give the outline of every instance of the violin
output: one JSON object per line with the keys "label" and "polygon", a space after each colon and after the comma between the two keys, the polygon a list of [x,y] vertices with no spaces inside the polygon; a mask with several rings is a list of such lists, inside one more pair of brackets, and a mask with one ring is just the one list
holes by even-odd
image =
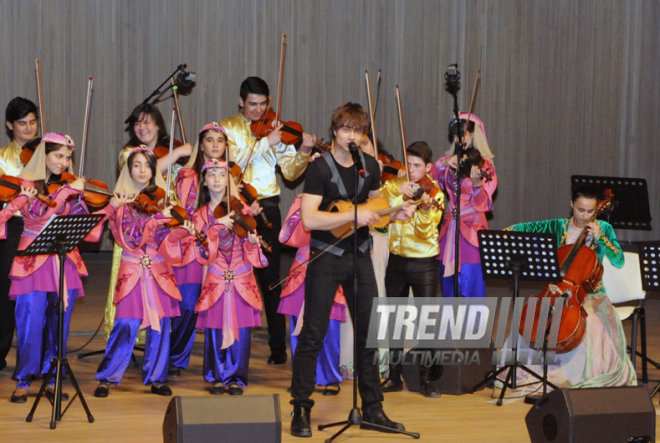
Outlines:
{"label": "violin", "polygon": [[[169,155],[169,147],[161,145],[157,145],[153,150],[156,159],[160,159]],[[174,163],[184,166],[187,164],[190,158],[189,156],[184,156],[186,157],[181,157]],[[185,143],[175,138],[173,142],[174,148],[182,146]]]}
{"label": "violin", "polygon": [[461,175],[465,177],[469,177],[471,173],[472,166],[477,166],[480,170],[481,178],[483,178],[488,182],[492,181],[492,177],[491,174],[482,169],[485,163],[485,161],[478,150],[472,146],[465,150],[463,155],[461,159],[460,166]]}
{"label": "violin", "polygon": [[33,155],[41,141],[41,137],[38,137],[26,143],[22,148],[20,156],[20,159],[23,165],[27,165],[31,159]]}
{"label": "violin", "polygon": [[405,166],[402,162],[393,159],[389,157],[382,153],[378,153],[378,160],[382,163],[381,182],[385,182],[392,179],[397,178],[400,170],[405,170]]}
{"label": "violin", "polygon": [[[83,197],[87,205],[93,208],[102,208],[107,204],[110,197],[114,196],[114,192],[110,191],[108,185],[101,181],[97,180],[90,180],[85,183],[85,188],[83,192]],[[49,182],[47,189],[49,194],[53,194],[59,190],[64,185],[72,182],[78,179],[77,176],[66,171],[63,171],[59,180]]]}
{"label": "violin", "polygon": [[[256,234],[255,231],[257,223],[254,217],[247,215],[242,212],[244,206],[242,202],[235,197],[231,197],[229,201],[229,212],[227,209],[227,203],[224,201],[216,206],[213,213],[214,218],[219,219],[227,215],[230,211],[232,213],[231,218],[234,220],[233,229],[237,236],[243,238],[247,237],[248,233]],[[264,249],[271,254],[272,248],[267,242],[260,238],[259,237],[259,242]]]}
{"label": "violin", "polygon": [[[586,330],[587,314],[582,306],[587,295],[596,288],[602,277],[603,267],[593,249],[585,245],[589,229],[585,225],[574,244],[561,246],[558,250],[558,256],[562,281],[558,283],[549,283],[536,298],[550,297],[552,306],[556,297],[565,297],[564,307],[561,312],[561,319],[557,341],[556,353],[564,353],[572,351],[583,341]],[[530,343],[536,342],[539,318],[542,303],[537,303],[535,312],[528,312],[529,301],[523,308],[519,328],[521,335],[525,327],[527,315],[533,315],[534,321]],[[607,209],[612,207],[613,192],[609,189],[605,191],[606,200],[599,202],[596,210],[586,224],[595,221],[597,216]]]}
{"label": "violin", "polygon": [[[381,197],[372,197],[362,204],[358,204],[358,210],[363,209],[367,209],[380,216],[380,222],[370,226],[373,228],[384,228],[390,223],[390,215],[397,212],[412,203],[405,203],[394,207],[390,207],[386,200]],[[328,208],[328,212],[339,212],[354,211],[355,205],[348,201],[339,200],[332,203]],[[350,222],[329,231],[337,238],[345,238],[353,233],[354,222]],[[422,203],[422,199],[416,200],[413,204],[418,205]]]}
{"label": "violin", "polygon": [[[3,174],[0,178],[0,201],[5,203],[9,202],[18,196],[21,192],[20,178]],[[37,193],[36,198],[37,198],[51,208],[56,206],[57,204],[54,200],[50,199],[43,195]]]}
{"label": "violin", "polygon": [[[267,137],[278,125],[282,124],[281,133],[281,141],[288,145],[297,145],[302,139],[304,130],[300,123],[291,121],[280,121],[276,112],[270,109],[264,113],[264,114],[260,120],[251,123],[250,128],[257,138]],[[322,142],[317,140],[316,146],[326,151],[330,151],[330,146]]]}
{"label": "violin", "polygon": [[[258,193],[256,189],[248,183],[241,180],[242,174],[241,168],[237,164],[232,162],[232,164],[229,171],[237,186],[242,185],[239,191],[239,196],[242,202],[249,205],[257,201]],[[261,218],[264,224],[268,229],[272,229],[272,223],[262,211],[259,215]]]}
{"label": "violin", "polygon": [[435,184],[436,183],[425,174],[421,179],[416,182],[420,187],[420,191],[421,190],[431,198],[427,201],[423,201],[422,206],[426,207],[432,205],[439,209],[443,209],[442,208],[436,199],[439,190]]}
{"label": "violin", "polygon": [[153,215],[161,212],[164,208],[166,193],[163,189],[154,184],[146,187],[137,195],[133,203],[139,211],[149,215]]}
{"label": "violin", "polygon": [[[185,221],[189,219],[187,211],[182,207],[177,205],[173,205],[171,211],[172,221],[166,223],[166,226],[171,229],[176,228],[184,224]],[[203,246],[208,247],[208,242],[206,238],[200,232],[195,229],[193,234],[196,238],[197,244]]]}

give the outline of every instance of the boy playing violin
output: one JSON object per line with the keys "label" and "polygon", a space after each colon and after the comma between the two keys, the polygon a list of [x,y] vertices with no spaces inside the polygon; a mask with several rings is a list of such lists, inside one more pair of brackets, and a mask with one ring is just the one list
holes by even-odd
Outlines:
{"label": "boy playing violin", "polygon": [[270,91],[265,81],[257,77],[249,77],[240,85],[240,95],[238,101],[241,110],[237,115],[225,119],[219,123],[226,131],[231,157],[244,172],[245,182],[251,184],[257,191],[257,199],[267,219],[273,223],[269,228],[259,217],[257,229],[265,241],[272,245],[272,253],[264,252],[269,263],[267,267],[255,270],[263,299],[268,325],[270,354],[268,364],[284,364],[287,360],[285,339],[286,335],[285,317],[277,312],[280,303],[281,285],[269,290],[269,285],[279,280],[281,248],[278,238],[281,227],[281,217],[279,205],[280,189],[277,182],[276,169],[278,165],[284,178],[291,181],[301,176],[307,167],[311,150],[316,145],[316,137],[304,133],[299,151],[292,145],[287,145],[281,142],[281,124],[266,136],[257,141],[250,127],[251,123],[259,121],[267,110]]}
{"label": "boy playing violin", "polygon": [[[381,190],[381,196],[392,206],[399,204],[406,198],[413,198],[420,188],[419,181],[425,177],[432,183],[430,193],[424,192],[422,198],[423,202],[410,220],[393,222],[389,229],[389,246],[390,254],[385,279],[386,293],[388,297],[407,297],[411,287],[415,297],[438,297],[439,281],[437,258],[439,253],[438,234],[438,226],[442,218],[444,206],[444,195],[428,175],[433,166],[431,149],[424,141],[417,141],[407,148],[409,183],[406,177],[400,177],[387,181]],[[401,391],[403,387],[401,376],[402,349],[390,349],[390,376],[382,385],[383,392],[392,392]],[[420,364],[420,393],[425,396],[435,398],[440,397],[440,393],[430,380],[431,365]],[[428,195],[435,189],[434,198]]]}
{"label": "boy playing violin", "polygon": [[[11,282],[9,278],[9,273],[17,250],[24,226],[23,220],[18,211],[6,224],[6,238],[0,241],[0,371],[6,367],[6,357],[9,352],[14,334],[15,320],[15,301],[10,300],[9,293]],[[38,128],[37,108],[33,102],[21,97],[16,97],[8,103],[6,110],[6,121],[7,133],[13,141],[8,145],[0,148],[0,174],[4,175],[17,176],[22,170],[24,166],[20,160],[20,156],[23,146],[36,137]]]}

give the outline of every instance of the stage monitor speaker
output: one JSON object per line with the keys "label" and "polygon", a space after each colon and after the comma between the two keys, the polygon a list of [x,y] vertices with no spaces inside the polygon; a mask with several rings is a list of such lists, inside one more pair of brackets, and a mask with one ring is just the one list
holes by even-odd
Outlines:
{"label": "stage monitor speaker", "polygon": [[531,409],[525,419],[532,443],[582,443],[586,442],[613,443],[640,443],[655,442],[655,410],[647,389],[643,386],[629,387],[562,389],[551,392],[540,399]]}
{"label": "stage monitor speaker", "polygon": [[[491,362],[493,351],[491,347],[490,349],[435,349],[431,352],[437,351],[446,353],[447,363],[440,365],[434,365],[431,372],[431,379],[434,385],[442,394],[459,395],[470,393],[472,388],[486,377],[487,373],[493,369]],[[409,391],[414,392],[420,392],[420,372],[419,357],[414,359],[410,351],[405,356],[402,371],[403,378]],[[478,363],[474,358],[475,352],[478,356]],[[462,358],[467,358],[467,361],[458,361]]]}
{"label": "stage monitor speaker", "polygon": [[281,424],[281,415],[278,394],[266,395],[184,397],[177,396],[173,398],[167,408],[163,424],[163,443],[209,443],[213,442],[234,443],[254,442],[271,443],[280,443],[282,431]]}

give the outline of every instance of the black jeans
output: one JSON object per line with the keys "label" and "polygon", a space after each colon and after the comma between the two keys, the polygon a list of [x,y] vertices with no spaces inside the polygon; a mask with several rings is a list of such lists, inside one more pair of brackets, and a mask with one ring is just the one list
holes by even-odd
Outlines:
{"label": "black jeans", "polygon": [[5,240],[0,240],[0,362],[4,362],[11,348],[15,326],[15,301],[9,300],[9,293],[11,282],[9,275],[11,268],[20,240],[24,227],[24,220],[20,217],[11,217],[7,223],[6,228],[7,235]]}
{"label": "black jeans", "polygon": [[[439,290],[439,262],[436,257],[420,258],[409,258],[390,253],[385,280],[386,291],[387,297],[408,297],[411,286],[414,297],[439,297],[438,288]],[[394,361],[401,361],[401,355],[402,349],[396,348],[392,348],[390,356]]]}
{"label": "black jeans", "polygon": [[[376,348],[365,348],[373,299],[377,296],[377,288],[370,254],[368,250],[365,254],[359,253],[357,260],[358,286],[357,296],[354,291],[354,270],[355,254],[346,252],[340,257],[330,253],[326,253],[308,265],[305,283],[305,309],[303,318],[304,322],[300,335],[293,364],[292,387],[291,391],[293,399],[290,404],[311,408],[315,403],[310,398],[314,390],[317,360],[328,326],[335,295],[340,284],[343,288],[351,316],[354,322],[357,341],[357,359],[355,363],[358,379],[358,388],[362,401],[362,411],[376,413],[382,410],[383,396],[380,389],[379,367],[373,363]],[[353,307],[357,298],[357,312]]]}
{"label": "black jeans", "polygon": [[281,216],[278,202],[279,196],[259,201],[263,204],[263,212],[272,224],[272,228],[268,229],[264,224],[261,217],[257,215],[257,233],[272,246],[272,252],[263,251],[268,261],[268,266],[264,268],[255,268],[254,270],[263,300],[268,325],[269,343],[271,353],[286,352],[286,327],[285,316],[277,313],[280,301],[282,284],[269,291],[268,286],[279,281],[280,273],[281,245],[278,238],[281,227]]}

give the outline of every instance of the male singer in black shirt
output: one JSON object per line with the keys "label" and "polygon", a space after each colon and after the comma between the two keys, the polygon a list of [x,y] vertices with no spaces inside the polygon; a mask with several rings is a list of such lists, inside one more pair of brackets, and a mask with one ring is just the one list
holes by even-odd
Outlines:
{"label": "male singer in black shirt", "polygon": [[[379,196],[380,174],[378,163],[373,157],[365,155],[351,144],[358,143],[369,128],[368,116],[360,104],[348,103],[334,110],[331,126],[332,150],[308,166],[301,204],[302,221],[305,229],[311,230],[311,259],[327,246],[326,252],[309,264],[306,277],[304,322],[293,361],[292,392],[294,411],[291,426],[291,434],[298,437],[311,437],[310,412],[314,402],[310,397],[314,390],[317,358],[327,330],[334,297],[339,285],[343,287],[350,313],[356,327],[357,347],[356,371],[364,421],[361,428],[374,429],[367,423],[373,423],[393,429],[404,430],[404,425],[392,421],[384,414],[382,406],[383,396],[380,389],[379,367],[373,363],[376,349],[366,349],[366,341],[373,298],[378,296],[370,252],[369,226],[379,220],[378,215],[367,209],[359,209],[357,239],[352,235],[334,244],[335,238],[329,231],[353,221],[353,211],[339,212],[327,212],[329,205],[336,200],[353,201],[355,193],[355,165],[361,163],[363,171],[358,180],[358,204],[364,203],[368,198]],[[392,216],[404,221],[412,216],[415,206],[409,206]],[[358,292],[354,293],[354,265],[357,260]],[[355,240],[358,246],[358,255],[354,253]],[[353,308],[357,296],[357,311]]]}

